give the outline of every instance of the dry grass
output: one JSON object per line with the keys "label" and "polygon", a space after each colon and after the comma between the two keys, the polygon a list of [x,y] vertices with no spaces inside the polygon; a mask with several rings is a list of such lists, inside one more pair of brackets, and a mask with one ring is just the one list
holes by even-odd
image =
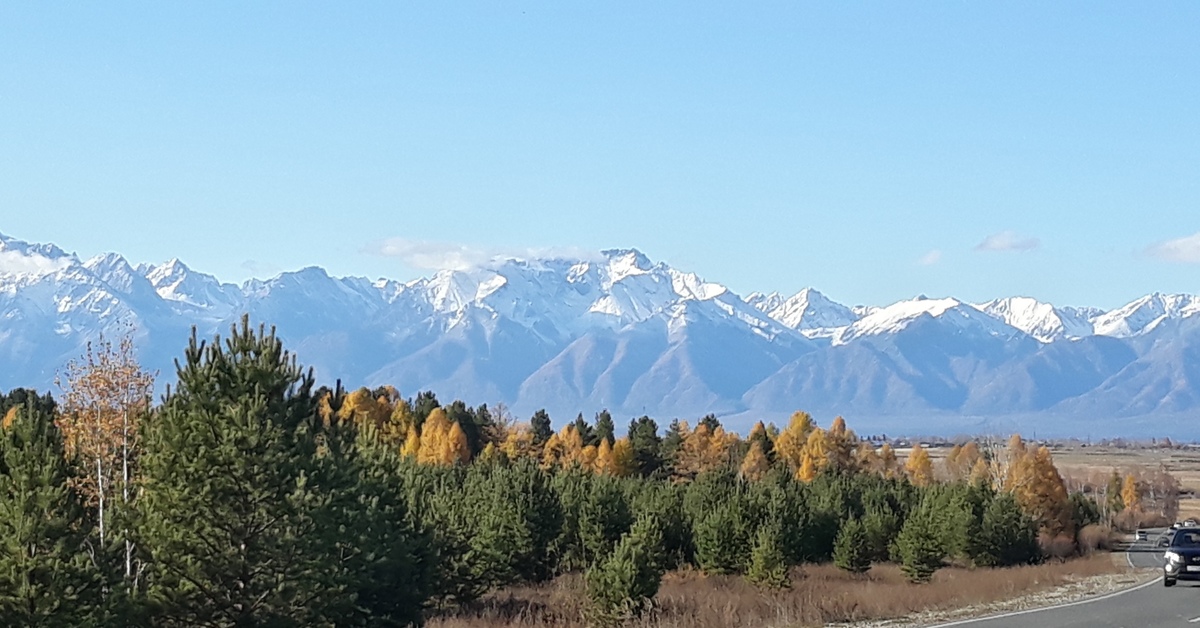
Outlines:
{"label": "dry grass", "polygon": [[[737,577],[706,577],[694,571],[675,572],[666,576],[651,613],[627,625],[636,628],[696,628],[820,626],[829,623],[901,618],[919,612],[970,607],[1046,590],[1090,576],[1120,571],[1108,553],[1072,561],[1005,569],[980,569],[948,568],[938,571],[929,585],[907,584],[897,567],[890,565],[875,566],[865,577],[854,577],[830,565],[808,566],[792,571],[793,588],[779,592],[762,592]],[[586,604],[581,577],[573,574],[536,587],[513,587],[488,596],[474,607],[431,619],[428,628],[551,627],[583,628],[588,625],[585,619]]]}

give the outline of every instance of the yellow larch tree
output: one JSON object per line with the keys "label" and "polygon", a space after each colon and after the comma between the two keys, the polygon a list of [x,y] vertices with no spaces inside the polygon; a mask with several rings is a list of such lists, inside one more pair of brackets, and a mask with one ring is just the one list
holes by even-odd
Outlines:
{"label": "yellow larch tree", "polygon": [[611,473],[618,477],[628,477],[634,474],[636,467],[636,462],[633,449],[632,444],[628,437],[622,437],[615,440],[612,446],[612,460]]}
{"label": "yellow larch tree", "polygon": [[752,440],[748,451],[739,469],[739,475],[744,479],[748,481],[757,481],[763,478],[770,469],[770,464],[759,440]]}
{"label": "yellow larch tree", "polygon": [[806,444],[810,434],[816,428],[811,415],[802,411],[798,411],[792,414],[788,425],[779,435],[775,442],[775,452],[777,461],[781,461],[794,471],[798,471],[802,463]]}
{"label": "yellow larch tree", "polygon": [[541,452],[534,443],[532,431],[527,423],[511,425],[507,427],[499,448],[502,453],[510,460],[516,460],[520,458],[531,458],[536,460],[541,458]]}
{"label": "yellow larch tree", "polygon": [[416,459],[420,450],[420,437],[419,432],[415,424],[409,424],[407,434],[400,452],[402,456],[407,458]]}
{"label": "yellow larch tree", "polygon": [[914,443],[905,464],[905,470],[913,484],[917,486],[929,486],[933,481],[933,469],[931,460],[927,451],[922,447],[920,443]]}
{"label": "yellow larch tree", "polygon": [[805,482],[811,482],[817,477],[818,469],[813,457],[806,451],[802,455],[802,461],[796,473],[797,478]]}
{"label": "yellow larch tree", "polygon": [[444,457],[448,449],[446,442],[450,439],[451,424],[444,409],[439,407],[433,410],[425,420],[420,431],[419,446],[417,460],[420,464],[433,465],[450,464]]}
{"label": "yellow larch tree", "polygon": [[13,405],[6,413],[3,419],[0,423],[0,427],[6,429],[10,427],[16,419],[17,415],[17,407]]}
{"label": "yellow larch tree", "polygon": [[363,387],[349,393],[344,399],[338,412],[339,418],[357,425],[369,423],[381,429],[391,415],[393,410],[383,397],[376,399],[369,390]]}
{"label": "yellow larch tree", "polygon": [[446,439],[442,443],[443,450],[441,456],[442,464],[465,464],[469,462],[471,458],[471,452],[468,439],[464,430],[458,421],[452,422]]}
{"label": "yellow larch tree", "polygon": [[1121,490],[1121,497],[1126,511],[1138,513],[1141,509],[1141,492],[1135,477],[1131,474],[1127,474],[1124,478]]}
{"label": "yellow larch tree", "polygon": [[736,434],[728,433],[719,425],[714,431],[706,423],[701,423],[683,439],[676,456],[674,474],[677,479],[691,479],[703,472],[714,469],[731,462],[732,449],[737,440]]}
{"label": "yellow larch tree", "polygon": [[582,468],[596,473],[598,461],[599,448],[594,445],[585,445],[580,451],[578,459],[578,465]]}
{"label": "yellow larch tree", "polygon": [[600,444],[596,449],[595,459],[592,466],[595,472],[599,474],[604,474],[613,475],[613,467],[614,463],[612,447],[606,438],[600,438]]}
{"label": "yellow larch tree", "polygon": [[855,468],[861,472],[882,475],[883,471],[881,457],[874,447],[869,443],[864,441],[859,443],[855,451],[854,458],[854,462]]}
{"label": "yellow larch tree", "polygon": [[1053,537],[1071,531],[1073,527],[1073,513],[1065,483],[1053,462],[1050,451],[1044,446],[1032,451],[1025,451],[1011,466],[1009,470],[1011,492],[1017,500],[1023,511],[1037,521],[1041,529]]}
{"label": "yellow larch tree", "polygon": [[804,456],[810,459],[818,471],[824,470],[830,466],[829,447],[829,442],[826,431],[819,428],[815,428],[810,431],[804,447]]}
{"label": "yellow larch tree", "polygon": [[590,469],[591,465],[584,455],[584,448],[581,436],[572,424],[568,424],[557,433],[550,436],[545,445],[543,455],[543,465],[567,467],[578,465],[586,469]]}
{"label": "yellow larch tree", "polygon": [[900,465],[897,456],[893,447],[888,443],[884,443],[879,450],[880,465],[881,473],[884,477],[889,478],[897,477],[901,474]]}
{"label": "yellow larch tree", "polygon": [[987,460],[981,456],[975,463],[972,468],[969,481],[973,484],[983,486],[990,486],[993,482],[990,465],[988,465]]}
{"label": "yellow larch tree", "polygon": [[852,472],[856,470],[855,457],[858,441],[858,437],[853,431],[848,429],[844,419],[838,415],[833,421],[830,428],[824,435],[825,459],[825,468],[841,472]]}

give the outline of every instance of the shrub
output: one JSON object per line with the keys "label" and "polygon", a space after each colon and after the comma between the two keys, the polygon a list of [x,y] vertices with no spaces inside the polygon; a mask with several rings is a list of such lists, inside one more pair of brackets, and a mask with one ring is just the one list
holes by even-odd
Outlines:
{"label": "shrub", "polygon": [[937,527],[929,511],[923,510],[913,514],[904,525],[896,541],[896,554],[900,560],[902,570],[910,581],[916,583],[928,582],[936,570],[941,566],[944,553],[944,548],[937,534]]}
{"label": "shrub", "polygon": [[973,559],[980,566],[1006,566],[1032,563],[1037,561],[1039,554],[1036,531],[1036,525],[1031,518],[1024,514],[1015,499],[1010,494],[996,495],[985,510]]}
{"label": "shrub", "polygon": [[751,582],[762,587],[774,589],[786,588],[790,586],[785,555],[782,540],[782,530],[778,524],[771,524],[760,528],[756,534],[746,574],[746,578]]}
{"label": "shrub", "polygon": [[1042,533],[1038,535],[1037,542],[1039,549],[1044,556],[1063,560],[1072,556],[1076,553],[1076,544],[1074,539],[1067,535],[1061,534],[1052,536],[1046,533]]}
{"label": "shrub", "polygon": [[851,520],[843,525],[835,543],[833,557],[834,565],[846,571],[857,574],[864,573],[870,569],[871,563],[870,555],[871,551],[865,529],[861,521],[857,520]]}
{"label": "shrub", "polygon": [[1110,551],[1113,546],[1113,531],[1111,528],[1097,524],[1093,524],[1085,526],[1081,529],[1078,535],[1078,543],[1080,554],[1090,554],[1098,550]]}
{"label": "shrub", "polygon": [[656,556],[657,549],[662,541],[661,525],[652,517],[643,517],[636,522],[629,532],[622,537],[611,555],[600,561],[586,572],[585,580],[593,618],[599,624],[610,625],[640,614],[648,605],[657,592],[661,582],[662,571]]}
{"label": "shrub", "polygon": [[745,564],[748,550],[741,513],[735,504],[727,503],[717,507],[697,523],[694,530],[695,552],[698,566],[707,574],[727,574],[740,572]]}

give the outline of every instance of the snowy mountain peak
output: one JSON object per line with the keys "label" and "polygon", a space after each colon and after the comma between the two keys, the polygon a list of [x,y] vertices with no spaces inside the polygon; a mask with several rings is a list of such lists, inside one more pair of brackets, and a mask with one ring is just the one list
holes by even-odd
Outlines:
{"label": "snowy mountain peak", "polygon": [[991,316],[971,305],[952,298],[932,299],[923,295],[911,300],[903,301],[876,310],[842,330],[834,339],[833,345],[842,345],[863,337],[894,334],[902,331],[914,322],[925,317],[937,319],[960,330],[970,330],[987,335],[1002,338],[1011,338],[1023,334],[1019,330]]}
{"label": "snowy mountain peak", "polygon": [[1188,318],[1200,313],[1200,297],[1193,295],[1154,293],[1140,298],[1120,308],[1093,318],[1095,334],[1123,338],[1142,335],[1156,328],[1166,320]]}
{"label": "snowy mountain peak", "polygon": [[849,308],[833,301],[815,289],[805,288],[785,301],[774,311],[769,313],[771,317],[811,337],[831,335],[822,331],[842,328],[852,324],[860,319]]}
{"label": "snowy mountain peak", "polygon": [[1077,311],[1056,308],[1052,305],[1029,297],[1012,297],[990,301],[974,306],[984,312],[1028,334],[1044,344],[1060,339],[1075,339],[1092,335],[1092,327],[1086,316],[1082,315]]}
{"label": "snowy mountain peak", "polygon": [[63,270],[79,262],[74,256],[66,253],[53,244],[31,244],[0,233],[0,277],[15,281],[19,279],[24,282],[34,281]]}
{"label": "snowy mountain peak", "polygon": [[654,268],[649,258],[636,249],[611,249],[601,252],[608,259],[608,269],[610,280],[615,283],[627,277],[637,275],[646,274]]}

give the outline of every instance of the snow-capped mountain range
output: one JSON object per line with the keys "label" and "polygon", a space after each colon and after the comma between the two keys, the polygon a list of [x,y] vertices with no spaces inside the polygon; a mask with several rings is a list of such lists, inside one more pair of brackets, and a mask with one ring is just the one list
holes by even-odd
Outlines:
{"label": "snow-capped mountain range", "polygon": [[1151,294],[1113,311],[1055,306],[1021,296],[974,304],[951,298],[917,298],[883,306],[846,307],[809,288],[787,298],[777,293],[740,296],[721,285],[651,260],[637,250],[608,250],[593,259],[502,259],[465,271],[445,271],[411,282],[332,277],[316,266],[237,286],[188,268],[182,261],[133,265],[115,253],[84,260],[53,245],[27,243],[0,234],[0,389],[22,386],[53,390],[55,374],[100,334],[134,333],[143,363],[169,380],[193,325],[204,338],[224,332],[246,312],[254,321],[276,326],[287,345],[327,383],[339,378],[349,386],[391,384],[407,394],[430,388],[446,399],[505,404],[519,417],[545,407],[558,422],[606,408],[619,415],[694,418],[713,411],[736,428],[759,418],[778,419],[797,409],[848,416],[859,428],[896,433],[965,432],[1033,425],[1047,434],[1200,435],[1187,419],[1200,409],[1200,296]]}

